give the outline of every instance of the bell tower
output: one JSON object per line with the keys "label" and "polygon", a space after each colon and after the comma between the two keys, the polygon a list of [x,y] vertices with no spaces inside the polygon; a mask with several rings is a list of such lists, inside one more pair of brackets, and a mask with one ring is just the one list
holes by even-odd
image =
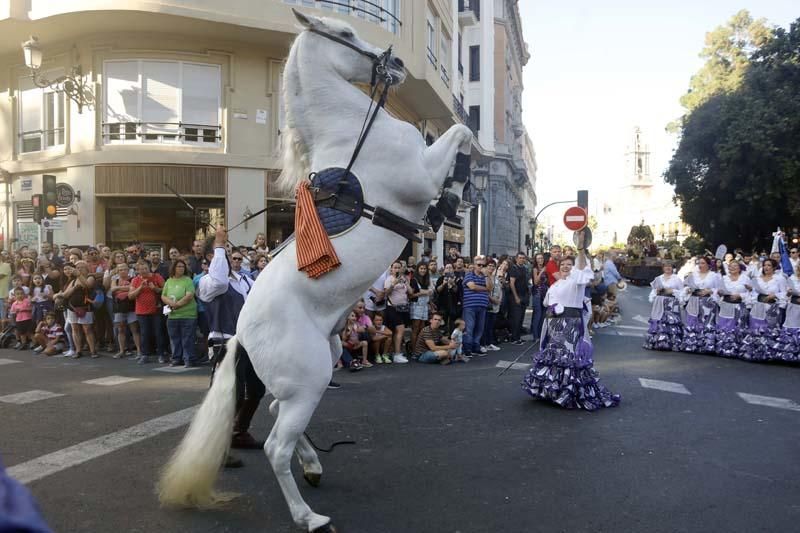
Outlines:
{"label": "bell tower", "polygon": [[626,174],[625,184],[637,188],[651,188],[653,185],[650,173],[650,153],[648,145],[644,142],[644,138],[638,125],[634,130],[633,134],[632,145],[627,148],[625,155],[625,170]]}

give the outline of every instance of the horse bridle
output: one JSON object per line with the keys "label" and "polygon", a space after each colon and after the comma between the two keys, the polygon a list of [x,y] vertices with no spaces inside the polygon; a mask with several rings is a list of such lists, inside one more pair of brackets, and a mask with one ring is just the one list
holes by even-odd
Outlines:
{"label": "horse bridle", "polygon": [[353,50],[373,61],[371,86],[374,87],[378,81],[387,86],[392,85],[395,81],[388,68],[388,64],[392,56],[392,44],[379,55],[367,50],[362,49],[351,42],[338,36],[313,28],[307,28],[312,32]]}

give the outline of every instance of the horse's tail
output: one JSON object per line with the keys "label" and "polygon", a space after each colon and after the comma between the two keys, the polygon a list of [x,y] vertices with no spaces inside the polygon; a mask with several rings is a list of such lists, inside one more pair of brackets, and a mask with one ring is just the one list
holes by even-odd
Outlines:
{"label": "horse's tail", "polygon": [[235,336],[227,342],[226,355],[214,374],[213,382],[183,439],[162,472],[157,487],[158,496],[162,505],[171,506],[209,508],[221,502],[230,500],[234,495],[215,492],[213,486],[223,461],[228,451],[231,441],[236,392],[236,355],[238,343]]}

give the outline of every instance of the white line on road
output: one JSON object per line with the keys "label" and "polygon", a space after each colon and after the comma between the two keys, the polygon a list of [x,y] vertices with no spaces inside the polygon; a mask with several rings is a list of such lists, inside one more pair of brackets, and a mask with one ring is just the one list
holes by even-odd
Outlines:
{"label": "white line on road", "polygon": [[642,323],[647,324],[649,324],[649,320],[647,318],[640,315],[636,315],[632,317],[632,320]]}
{"label": "white line on road", "polygon": [[617,325],[615,327],[624,329],[628,329],[640,331],[648,331],[648,327],[637,326]]}
{"label": "white line on road", "polygon": [[683,384],[672,382],[642,378],[638,378],[642,387],[680,394],[691,395],[691,393]]}
{"label": "white line on road", "polygon": [[189,408],[156,418],[128,428],[93,439],[72,446],[31,460],[8,468],[8,474],[25,484],[38,480],[71,467],[79,465],[117,450],[155,436],[161,433],[178,428],[188,423],[199,406]]}
{"label": "white line on road", "polygon": [[526,370],[532,365],[525,363],[521,363],[517,362],[512,364],[512,361],[507,361],[501,360],[496,363],[496,368],[501,368],[505,369],[511,365],[510,369],[515,370]]}
{"label": "white line on road", "polygon": [[104,386],[112,386],[140,380],[140,378],[135,378],[116,375],[112,375],[107,377],[94,379],[85,381],[82,383],[88,384]]}
{"label": "white line on road", "polygon": [[191,367],[178,366],[174,367],[167,366],[156,368],[153,370],[156,371],[171,373],[182,373],[197,370],[201,367],[197,366]]}
{"label": "white line on road", "polygon": [[63,394],[40,390],[33,390],[4,396],[0,396],[0,402],[15,404],[27,404],[42,400],[63,396]]}
{"label": "white line on road", "polygon": [[800,405],[789,399],[757,395],[740,392],[736,394],[741,397],[746,402],[750,404],[767,406],[771,407],[796,411],[800,411]]}
{"label": "white line on road", "polygon": [[0,359],[0,365],[4,365],[17,363],[21,363],[21,361],[11,359],[1,358]]}

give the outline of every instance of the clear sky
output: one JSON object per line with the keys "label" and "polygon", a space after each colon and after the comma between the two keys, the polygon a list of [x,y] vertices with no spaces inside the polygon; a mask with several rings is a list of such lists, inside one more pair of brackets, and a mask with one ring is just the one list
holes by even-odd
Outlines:
{"label": "clear sky", "polygon": [[800,17],[800,3],[784,0],[671,0],[667,1],[627,0],[575,0],[571,2],[548,0],[519,0],[525,40],[532,56],[524,70],[523,119],[535,147],[538,166],[537,189],[539,207],[551,201],[575,198],[575,190],[582,188],[590,189],[590,206],[598,191],[612,189],[622,184],[625,147],[630,144],[636,124],[642,129],[651,150],[651,174],[656,182],[662,182],[661,176],[676,145],[675,137],[665,132],[665,125],[682,114],[679,98],[688,89],[690,77],[703,65],[698,56],[704,45],[705,34],[728,21],[739,9],[747,9],[754,18],[766,18],[769,23],[788,28],[790,22]]}

